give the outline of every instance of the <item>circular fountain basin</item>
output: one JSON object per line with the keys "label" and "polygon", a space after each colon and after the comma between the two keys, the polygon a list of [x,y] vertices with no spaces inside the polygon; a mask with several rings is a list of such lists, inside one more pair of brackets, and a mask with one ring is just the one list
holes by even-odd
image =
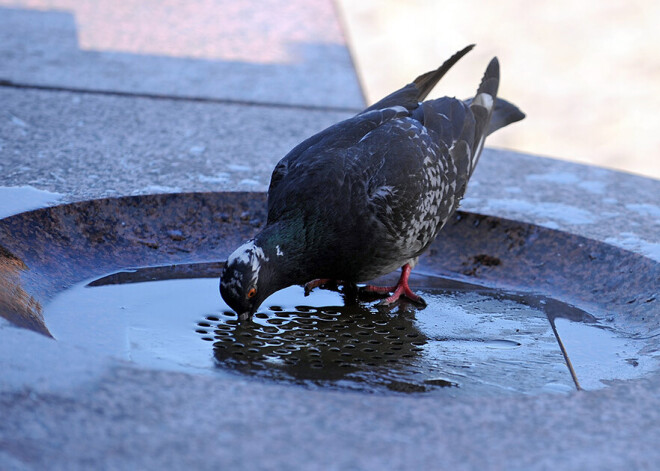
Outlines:
{"label": "circular fountain basin", "polygon": [[[152,368],[175,369],[222,376],[247,375],[258,381],[272,381],[310,388],[326,388],[382,394],[486,395],[547,393],[600,388],[613,381],[638,378],[658,369],[660,330],[657,295],[660,263],[604,243],[546,228],[472,213],[457,213],[416,267],[410,284],[429,304],[423,310],[405,302],[386,310],[374,298],[366,299],[351,292],[316,289],[309,297],[296,285],[272,295],[250,321],[240,323],[218,295],[218,278],[224,259],[236,246],[256,233],[265,221],[265,193],[196,193],[129,197],[88,201],[38,210],[0,220],[0,314],[16,324],[82,347],[80,351],[110,356]],[[389,284],[397,278],[396,273],[375,282]]]}

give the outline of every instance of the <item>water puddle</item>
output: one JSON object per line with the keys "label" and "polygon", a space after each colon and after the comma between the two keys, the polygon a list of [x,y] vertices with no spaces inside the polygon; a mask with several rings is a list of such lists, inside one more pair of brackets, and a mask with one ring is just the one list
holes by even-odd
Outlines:
{"label": "water puddle", "polygon": [[372,392],[427,392],[452,395],[535,394],[545,392],[570,392],[577,388],[598,389],[612,380],[638,378],[657,368],[657,349],[650,348],[648,342],[620,332],[588,313],[552,299],[477,287],[438,277],[417,277],[413,283],[429,305],[423,310],[404,304],[388,311],[371,302],[358,302],[340,293],[318,289],[306,298],[301,287],[290,287],[271,296],[251,321],[240,323],[218,295],[217,263],[149,268],[124,271],[72,287],[55,298],[44,310],[47,326],[58,341],[75,344],[91,354],[111,355],[146,366],[211,374],[237,374],[306,386]]}

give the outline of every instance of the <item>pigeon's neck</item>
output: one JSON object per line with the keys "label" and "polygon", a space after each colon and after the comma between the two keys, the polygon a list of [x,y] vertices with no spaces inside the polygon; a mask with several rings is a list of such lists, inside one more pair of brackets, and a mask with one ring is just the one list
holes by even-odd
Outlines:
{"label": "pigeon's neck", "polygon": [[255,237],[255,243],[263,250],[265,257],[264,265],[269,274],[271,286],[276,290],[295,284],[308,283],[310,259],[305,249],[305,232],[304,227],[299,227],[295,224],[279,222],[268,226]]}

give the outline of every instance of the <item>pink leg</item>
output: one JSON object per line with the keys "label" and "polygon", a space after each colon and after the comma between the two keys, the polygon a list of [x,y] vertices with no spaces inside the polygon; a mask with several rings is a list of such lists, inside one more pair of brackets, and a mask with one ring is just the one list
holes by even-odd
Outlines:
{"label": "pink leg", "polygon": [[396,286],[388,287],[378,287],[369,285],[365,287],[365,291],[374,293],[385,294],[392,292],[392,294],[381,303],[387,305],[392,304],[397,301],[403,296],[414,302],[421,304],[426,305],[425,301],[419,296],[412,292],[408,284],[408,280],[412,269],[409,264],[405,264],[402,268],[401,276]]}

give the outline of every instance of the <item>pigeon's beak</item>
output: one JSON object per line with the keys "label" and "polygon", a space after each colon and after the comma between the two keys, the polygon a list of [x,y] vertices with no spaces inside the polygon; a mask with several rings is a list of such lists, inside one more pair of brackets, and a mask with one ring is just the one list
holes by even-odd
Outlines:
{"label": "pigeon's beak", "polygon": [[239,321],[243,321],[251,319],[253,315],[257,312],[259,305],[260,304],[255,304],[247,311],[243,311],[245,312],[238,313],[238,319]]}

